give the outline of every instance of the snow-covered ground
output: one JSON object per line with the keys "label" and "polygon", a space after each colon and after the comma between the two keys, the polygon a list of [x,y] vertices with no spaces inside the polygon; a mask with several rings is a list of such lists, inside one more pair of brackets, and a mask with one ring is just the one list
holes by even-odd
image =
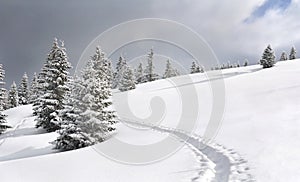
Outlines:
{"label": "snow-covered ground", "polygon": [[[259,181],[296,181],[300,180],[300,175],[297,171],[300,167],[300,109],[300,59],[276,63],[275,67],[268,69],[262,69],[259,65],[223,70],[226,93],[226,107],[221,127],[215,141],[201,151],[196,148],[201,140],[198,136],[203,135],[210,117],[213,98],[210,85],[205,74],[191,74],[192,82],[185,80],[185,76],[138,85],[137,89],[124,93],[114,92],[114,102],[127,102],[124,98],[128,98],[128,105],[138,121],[143,121],[153,113],[164,110],[162,119],[151,124],[162,126],[151,130],[136,130],[123,123],[119,123],[117,138],[131,144],[144,145],[154,143],[163,139],[173,130],[180,121],[186,121],[194,119],[187,115],[180,119],[182,112],[182,98],[179,88],[189,89],[195,87],[199,106],[198,124],[187,145],[173,155],[159,162],[146,165],[128,165],[112,161],[99,154],[91,147],[64,153],[56,153],[49,142],[55,139],[57,133],[45,133],[34,128],[34,119],[31,115],[31,106],[23,106],[5,111],[8,116],[8,122],[14,127],[0,136],[0,161],[1,181],[107,181],[204,181],[198,176],[221,180],[220,176],[227,175],[229,179],[235,179],[237,173],[247,173],[249,164],[253,177]],[[174,133],[174,140],[181,142],[182,133]],[[181,80],[180,85],[174,86],[174,79]],[[205,167],[211,173],[199,173]],[[152,98],[160,97],[163,100],[157,101]],[[130,115],[122,116],[120,116],[130,120]],[[164,102],[165,108],[158,103]],[[235,151],[242,155],[242,159]],[[225,148],[215,143],[222,144]],[[247,166],[244,159],[248,160]]]}
{"label": "snow-covered ground", "polygon": [[[187,146],[183,148],[175,154],[165,160],[155,163],[147,165],[127,165],[113,161],[101,155],[90,147],[69,152],[57,153],[49,143],[55,139],[57,135],[56,133],[45,133],[34,128],[34,117],[31,116],[31,105],[27,105],[11,109],[5,112],[8,116],[8,121],[14,127],[8,130],[5,134],[1,135],[0,142],[0,160],[1,182],[14,182],[18,181],[22,182],[61,181],[127,181],[168,181],[172,182],[177,181],[188,181],[197,176],[200,167],[198,161],[203,159]],[[134,140],[136,144],[143,144],[147,142],[151,143],[155,141],[157,137],[166,135],[160,132],[151,131],[143,132],[144,138],[137,137],[140,133],[122,125],[119,125],[117,137],[127,140]],[[173,139],[179,142],[179,140]]]}

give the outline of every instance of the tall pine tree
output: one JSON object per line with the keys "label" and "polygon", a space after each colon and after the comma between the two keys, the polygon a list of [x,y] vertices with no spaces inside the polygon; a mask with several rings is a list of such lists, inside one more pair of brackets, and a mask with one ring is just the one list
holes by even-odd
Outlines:
{"label": "tall pine tree", "polygon": [[111,108],[111,78],[112,80],[111,71],[111,62],[106,57],[99,47],[97,47],[96,52],[87,63],[82,72],[81,78],[75,77],[71,85],[72,90],[65,101],[66,107],[61,113],[63,119],[61,123],[61,128],[58,132],[59,136],[54,142],[57,149],[66,150],[70,150],[80,148],[104,141],[114,129],[113,124],[116,123],[116,119],[115,112]]}
{"label": "tall pine tree", "polygon": [[4,88],[5,82],[4,83],[5,73],[5,69],[4,71],[3,66],[4,65],[0,64],[0,111],[4,111],[3,110],[5,106],[5,97],[6,89]]}
{"label": "tall pine tree", "polygon": [[63,101],[65,94],[69,89],[66,84],[69,79],[68,75],[68,71],[71,67],[70,63],[69,63],[65,48],[63,42],[62,42],[60,47],[58,43],[56,38],[49,54],[48,55],[46,62],[44,66],[45,74],[44,80],[45,78],[44,89],[45,93],[41,97],[40,102],[41,102],[39,106],[41,110],[38,110],[36,121],[37,121],[36,127],[41,127],[45,129],[50,132],[58,130],[60,127],[59,123],[60,121],[59,111],[64,108]]}
{"label": "tall pine tree", "polygon": [[178,71],[172,67],[171,63],[168,59],[166,63],[166,68],[164,74],[163,73],[163,78],[168,78],[176,76],[178,76]]}
{"label": "tall pine tree", "polygon": [[135,68],[135,78],[136,80],[135,79],[136,84],[142,83],[144,75],[144,71],[143,68],[142,63],[139,63],[138,67],[137,68],[136,70]]}
{"label": "tall pine tree", "polygon": [[29,91],[29,100],[28,98],[29,103],[34,103],[34,101],[38,99],[39,95],[38,94],[38,78],[36,73],[34,73],[31,83]]}
{"label": "tall pine tree", "polygon": [[19,104],[19,99],[17,87],[15,83],[16,82],[13,82],[9,91],[8,98],[8,103],[10,108],[17,107]]}
{"label": "tall pine tree", "polygon": [[28,104],[29,95],[28,84],[28,77],[26,73],[24,73],[24,74],[19,85],[18,89],[19,103],[20,105],[24,105]]}
{"label": "tall pine tree", "polygon": [[123,68],[126,64],[127,66],[126,60],[121,56],[120,56],[118,61],[116,65],[116,71],[114,73],[113,77],[112,88],[117,88],[119,85],[120,80],[121,80]]}
{"label": "tall pine tree", "polygon": [[290,60],[296,59],[296,51],[295,47],[292,47],[290,52],[289,59]]}
{"label": "tall pine tree", "polygon": [[151,49],[147,56],[147,65],[145,70],[144,71],[145,76],[144,77],[145,82],[149,82],[157,80],[159,77],[159,75],[154,72],[154,67],[155,69],[153,62],[154,55],[153,50],[154,49]]}
{"label": "tall pine tree", "polygon": [[135,89],[135,80],[134,76],[133,71],[128,65],[125,65],[123,68],[122,72],[122,76],[120,80],[119,86],[119,90],[122,91],[126,91],[130,90]]}
{"label": "tall pine tree", "polygon": [[9,127],[11,126],[7,125],[6,120],[6,115],[2,113],[3,110],[5,106],[5,99],[6,89],[4,87],[5,83],[4,80],[5,76],[5,72],[3,68],[2,64],[0,64],[0,134],[2,134],[7,128],[11,128]]}

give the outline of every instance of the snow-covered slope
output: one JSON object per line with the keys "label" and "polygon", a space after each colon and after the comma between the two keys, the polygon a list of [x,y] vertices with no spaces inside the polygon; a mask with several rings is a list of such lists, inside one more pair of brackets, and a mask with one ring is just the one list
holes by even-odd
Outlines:
{"label": "snow-covered slope", "polygon": [[[83,182],[87,181],[91,182],[96,181],[147,181],[151,182],[156,181],[188,181],[197,176],[197,171],[200,167],[198,161],[202,159],[201,156],[197,156],[188,146],[184,147],[175,154],[163,161],[147,165],[127,165],[113,161],[101,155],[90,147],[69,152],[57,153],[49,142],[53,141],[57,135],[56,133],[45,133],[35,128],[34,117],[32,117],[32,108],[30,104],[26,106],[22,106],[5,111],[8,116],[7,120],[13,128],[8,130],[6,133],[0,136],[0,160],[1,182],[35,182],[55,181],[58,182],[72,181]],[[118,137],[127,140],[131,140],[140,145],[146,142],[152,143],[158,138],[164,137],[165,134],[153,131],[143,132],[144,137],[136,137],[140,133],[122,125],[118,125]]]}
{"label": "snow-covered slope", "polygon": [[[232,148],[237,151],[248,160],[254,176],[258,181],[299,181],[300,175],[297,171],[300,167],[300,96],[300,59],[281,62],[278,62],[273,68],[267,69],[263,69],[258,65],[222,70],[225,84],[226,106],[221,128],[215,140],[228,148]],[[210,117],[213,98],[210,85],[205,74],[192,74],[191,76],[193,83],[186,82],[180,85],[174,86],[172,80],[161,80],[151,83],[142,84],[136,90],[132,91],[128,94],[129,106],[133,111],[136,116],[143,118],[151,115],[150,102],[152,98],[158,97],[162,98],[167,108],[165,114],[160,122],[161,125],[174,128],[179,123],[179,119],[181,115],[181,97],[177,87],[183,87],[188,88],[192,83],[196,88],[198,95],[199,111],[198,126],[195,133],[199,135],[203,135]]]}
{"label": "snow-covered slope", "polygon": [[[114,92],[115,101],[124,101],[124,97],[128,97],[128,106],[136,117],[140,118],[140,121],[163,108],[155,102],[151,103],[152,98],[160,97],[166,106],[163,118],[155,124],[162,126],[158,129],[167,133],[158,132],[154,130],[141,131],[130,128],[121,123],[118,127],[119,131],[116,137],[121,140],[134,144],[150,144],[161,140],[179,123],[182,112],[181,105],[181,97],[177,87],[189,89],[191,85],[196,87],[198,95],[199,111],[198,124],[192,139],[189,141],[190,145],[183,148],[175,154],[165,160],[148,165],[137,166],[118,163],[110,160],[100,155],[90,147],[69,152],[57,153],[51,149],[49,142],[56,138],[55,132],[48,134],[34,128],[34,119],[31,115],[31,106],[24,106],[6,111],[9,123],[14,127],[0,137],[0,161],[1,181],[120,181],[190,181],[194,180],[203,181],[199,177],[199,171],[205,166],[209,168],[217,167],[213,170],[218,176],[231,175],[227,173],[239,173],[241,169],[236,169],[237,165],[231,161],[244,161],[234,151],[225,149],[221,146],[214,144],[202,151],[198,151],[191,145],[198,141],[197,135],[202,135],[207,125],[211,112],[213,98],[210,85],[205,74],[191,74],[192,82],[185,80],[183,76],[175,79],[182,79],[180,85],[174,86],[172,79],[162,80],[144,84],[138,85],[137,89],[124,93]],[[258,181],[299,181],[300,175],[297,171],[300,167],[300,93],[300,60],[292,60],[278,63],[271,69],[262,69],[259,65],[223,70],[226,93],[226,106],[221,128],[215,140],[228,148],[232,148],[247,159],[252,170],[251,172]],[[226,165],[221,161],[216,161],[216,157],[210,154],[217,152],[229,160],[230,164]],[[186,115],[182,120],[189,120],[190,116]],[[182,133],[175,133],[179,138]],[[205,176],[213,178],[211,174]],[[243,169],[248,168],[242,165]]]}

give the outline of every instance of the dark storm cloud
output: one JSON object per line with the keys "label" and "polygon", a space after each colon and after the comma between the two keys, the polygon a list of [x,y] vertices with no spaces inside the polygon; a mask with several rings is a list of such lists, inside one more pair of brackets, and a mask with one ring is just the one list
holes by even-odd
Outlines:
{"label": "dark storm cloud", "polygon": [[243,61],[246,57],[251,63],[256,63],[267,44],[271,44],[279,55],[282,50],[288,51],[293,44],[300,50],[300,36],[296,33],[300,26],[298,19],[300,18],[299,10],[300,6],[298,1],[294,0],[284,7],[284,11],[277,11],[277,9],[268,9],[264,15],[257,17],[256,21],[247,23],[243,21],[250,16],[256,8],[261,7],[265,1],[261,0],[244,1],[236,0],[223,1],[215,0],[172,0],[168,1],[158,0],[90,0],[86,1],[56,0],[47,1],[43,0],[1,0],[0,5],[0,60],[6,70],[6,87],[9,87],[14,79],[18,83],[25,71],[30,76],[35,72],[39,72],[52,43],[54,37],[64,40],[70,60],[75,66],[82,52],[91,41],[102,32],[115,25],[130,20],[140,18],[163,18],[177,21],[191,27],[207,41],[215,52],[220,61]]}
{"label": "dark storm cloud", "polygon": [[50,1],[32,0],[12,0],[0,2],[0,62],[3,63],[6,70],[6,81],[9,86],[13,80],[19,81],[24,72],[28,72],[29,75],[39,71],[50,48],[54,37],[64,40],[66,45],[71,62],[75,64],[79,58],[80,54],[90,41],[92,41],[98,34],[114,25],[130,19],[146,17],[150,15],[150,8],[146,6],[144,1],[128,1],[128,2],[108,0],[104,1],[95,0],[91,1],[68,1],[54,0]]}

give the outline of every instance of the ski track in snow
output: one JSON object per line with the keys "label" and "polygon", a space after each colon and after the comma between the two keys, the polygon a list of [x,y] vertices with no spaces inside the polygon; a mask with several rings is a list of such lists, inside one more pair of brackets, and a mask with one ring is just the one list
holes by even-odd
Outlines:
{"label": "ski track in snow", "polygon": [[[173,128],[169,128],[161,126],[155,126],[144,123],[130,121],[122,119],[124,122],[136,125],[144,126],[149,127],[156,131],[169,133],[175,136],[180,140],[184,142],[190,146],[199,158],[201,169],[199,169],[198,176],[191,179],[191,181],[208,181],[219,182],[236,181],[251,182],[255,181],[253,176],[250,173],[250,167],[248,167],[246,160],[242,158],[239,154],[232,149],[226,149],[224,146],[211,142],[208,144],[202,142],[202,138],[197,135],[192,135],[184,131],[180,130],[174,130]],[[213,175],[209,175],[209,173],[213,173]]]}

